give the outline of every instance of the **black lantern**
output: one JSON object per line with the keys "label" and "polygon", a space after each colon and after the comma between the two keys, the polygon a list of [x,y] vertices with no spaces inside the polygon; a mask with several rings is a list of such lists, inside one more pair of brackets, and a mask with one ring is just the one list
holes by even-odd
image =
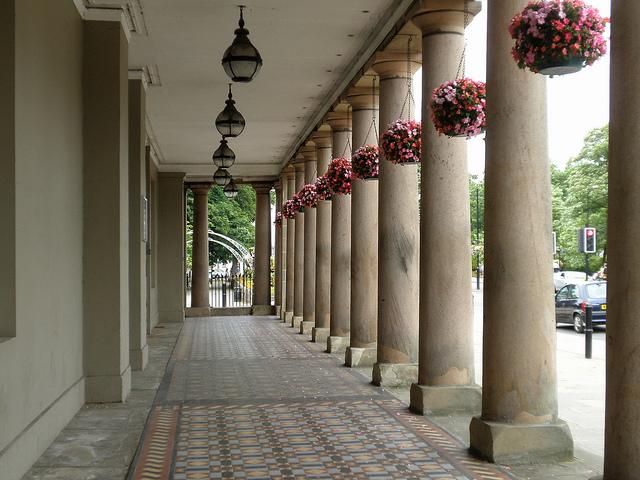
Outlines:
{"label": "black lantern", "polygon": [[233,179],[231,178],[228,184],[224,187],[223,191],[225,196],[228,198],[235,198],[238,194],[238,189]]}
{"label": "black lantern", "polygon": [[235,30],[235,37],[230,47],[228,47],[223,56],[222,63],[224,69],[228,76],[235,82],[250,82],[259,71],[262,65],[262,59],[257,49],[253,46],[248,38],[249,31],[244,28],[243,10],[246,6],[240,6],[240,13],[239,28]]}
{"label": "black lantern", "polygon": [[213,176],[213,180],[216,185],[221,186],[225,186],[229,184],[232,178],[229,172],[225,168],[220,167],[216,171]]}
{"label": "black lantern", "polygon": [[229,84],[229,89],[228,98],[225,102],[226,105],[222,112],[216,117],[215,124],[216,128],[223,137],[238,137],[243,131],[246,123],[244,117],[239,113],[235,107],[235,102],[232,98],[231,88],[231,84]]}
{"label": "black lantern", "polygon": [[236,158],[235,154],[228,146],[226,139],[225,140],[224,136],[220,142],[220,146],[214,151],[212,158],[214,165],[221,167],[226,169],[231,167],[234,163]]}

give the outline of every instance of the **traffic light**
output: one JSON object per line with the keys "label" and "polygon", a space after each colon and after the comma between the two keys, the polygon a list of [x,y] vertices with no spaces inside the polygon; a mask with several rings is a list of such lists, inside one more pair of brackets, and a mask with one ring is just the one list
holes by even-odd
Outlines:
{"label": "traffic light", "polygon": [[590,227],[586,227],[581,229],[580,236],[580,251],[583,253],[596,253],[597,244],[596,239],[597,235],[596,228]]}

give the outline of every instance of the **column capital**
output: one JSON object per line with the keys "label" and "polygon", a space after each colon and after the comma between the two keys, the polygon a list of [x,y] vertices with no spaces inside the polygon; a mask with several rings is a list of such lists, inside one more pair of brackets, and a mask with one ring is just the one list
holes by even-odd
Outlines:
{"label": "column capital", "polygon": [[407,23],[382,52],[377,52],[374,57],[374,64],[369,68],[379,75],[381,81],[387,79],[412,77],[421,66],[422,56],[421,54],[422,44],[420,36],[420,30],[411,23]]}
{"label": "column capital", "polygon": [[295,166],[295,172],[296,174],[300,173],[304,173],[305,166],[304,165],[304,161],[300,161],[300,162],[295,163],[294,168]]}
{"label": "column capital", "polygon": [[273,188],[274,184],[273,182],[252,182],[251,184],[252,188],[256,191],[257,194],[266,194],[270,193],[271,189]]}
{"label": "column capital", "polygon": [[346,131],[351,131],[351,117],[349,111],[349,104],[345,103],[342,103],[334,108],[334,110],[328,113],[325,118],[325,122],[330,126],[333,132]]}
{"label": "column capital", "polygon": [[378,109],[379,105],[379,88],[376,86],[375,88],[363,86],[356,86],[348,89],[346,96],[346,100],[351,104],[353,111]]}
{"label": "column capital", "polygon": [[203,195],[208,195],[210,188],[211,190],[212,183],[200,182],[198,183],[192,183],[188,184],[188,188],[191,189],[194,194]]}
{"label": "column capital", "polygon": [[324,124],[319,127],[317,131],[313,132],[310,136],[311,140],[315,143],[317,148],[331,148],[332,144],[332,135],[331,128],[328,124]]}
{"label": "column capital", "polygon": [[450,0],[420,0],[417,5],[412,15],[412,21],[422,32],[423,37],[429,35],[446,33],[451,34],[459,34],[464,35],[465,23],[468,25],[481,10],[482,6],[480,1]]}
{"label": "column capital", "polygon": [[316,144],[312,141],[307,141],[302,149],[301,149],[305,162],[313,162],[317,161]]}

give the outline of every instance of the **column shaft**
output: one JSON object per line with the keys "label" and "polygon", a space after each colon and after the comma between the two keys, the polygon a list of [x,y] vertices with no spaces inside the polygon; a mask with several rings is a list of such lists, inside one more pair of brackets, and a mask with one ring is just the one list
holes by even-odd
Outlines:
{"label": "column shaft", "polygon": [[[347,350],[345,362],[348,366],[372,366],[376,360],[378,289],[378,182],[353,178],[352,184],[351,207],[351,278],[350,346]],[[347,97],[353,108],[353,152],[366,144],[377,145],[378,141],[375,133],[379,131],[378,122],[377,88],[374,95],[370,87],[352,89]],[[375,77],[367,75],[366,82],[372,82]],[[376,125],[373,125],[374,117]]]}
{"label": "column shaft", "polygon": [[517,68],[510,54],[512,41],[504,27],[516,13],[526,6],[528,0],[489,0],[488,7],[487,119],[485,197],[485,265],[482,416],[473,418],[470,429],[472,449],[491,460],[502,463],[513,463],[567,459],[572,456],[572,440],[567,425],[557,419],[556,346],[555,317],[553,297],[551,237],[551,189],[547,145],[547,127],[545,78]]}
{"label": "column shaft", "polygon": [[254,188],[256,192],[256,213],[255,236],[255,259],[254,272],[255,296],[253,300],[253,315],[271,315],[270,268],[271,242],[271,209],[270,198],[271,184],[254,184]]}
{"label": "column shaft", "polygon": [[[332,353],[346,351],[350,330],[350,274],[351,252],[351,195],[334,194],[332,198],[331,243],[331,292],[330,335],[328,341],[328,351]],[[351,134],[350,125],[345,125],[339,128],[332,123],[333,135],[332,140],[333,148],[332,152],[333,158],[342,157],[351,158]],[[341,114],[346,117],[346,112]]]}
{"label": "column shaft", "polygon": [[[315,311],[315,326],[312,332],[312,340],[325,345],[329,336],[331,299],[331,216],[332,202],[328,200],[318,202],[316,209],[316,282]],[[317,156],[318,176],[324,175],[331,160],[332,148],[331,135],[330,131],[321,131],[314,135],[314,141],[317,146]]]}
{"label": "column shaft", "polygon": [[210,307],[208,273],[209,269],[208,226],[209,228],[208,215],[208,195],[211,184],[192,184],[191,188],[194,200],[193,209],[194,207],[192,255],[192,281],[191,308],[206,308]]}
{"label": "column shaft", "polygon": [[[315,293],[316,259],[316,219],[317,215],[316,208],[306,208],[304,216],[304,270],[303,319],[300,332],[301,334],[310,333],[315,323]],[[313,142],[309,142],[303,150],[305,161],[305,184],[312,184],[316,181],[317,173],[316,147]]]}
{"label": "column shaft", "polygon": [[[280,310],[282,306],[282,271],[283,267],[282,248],[282,226],[275,226],[275,265],[274,280],[275,312],[276,316],[280,316]],[[275,186],[276,198],[276,215],[281,212],[281,206],[283,201],[282,190],[282,185],[280,181],[278,181]]]}
{"label": "column shaft", "polygon": [[[295,283],[294,290],[294,304],[292,324],[291,326],[296,329],[300,329],[300,324],[303,319],[304,297],[304,242],[305,236],[304,232],[305,222],[305,212],[299,212],[295,214],[295,243],[294,266],[295,272],[294,279]],[[295,171],[295,193],[299,192],[304,185],[304,165],[302,157],[300,156],[296,158]]]}
{"label": "column shaft", "polygon": [[[284,218],[280,229],[281,245],[281,302],[280,317],[283,322],[286,321],[286,314],[288,302],[287,297],[287,288],[288,252],[288,234],[289,220]],[[282,204],[288,199],[288,186],[287,173],[281,173],[280,181],[282,188]]]}
{"label": "column shaft", "polygon": [[[296,219],[292,218],[287,221],[287,249],[286,256],[287,260],[286,265],[286,309],[285,322],[292,322],[294,314],[295,260]],[[291,199],[296,192],[295,185],[295,174],[292,169],[287,175],[287,186],[288,198]]]}
{"label": "column shaft", "polygon": [[[384,159],[381,154],[379,181],[379,194],[378,317],[377,360],[373,373],[373,383],[380,385],[408,385],[417,380],[419,277],[418,181],[416,165],[396,165]],[[396,120],[414,113],[415,109],[407,95],[408,87],[405,56],[405,67],[401,62],[395,72],[386,70],[385,63],[372,66],[380,76],[380,116],[381,134]],[[418,63],[414,61],[411,65],[417,67]]]}
{"label": "column shaft", "polygon": [[[475,385],[473,335],[473,303],[470,278],[471,259],[470,216],[466,139],[446,137],[437,133],[431,120],[431,110],[428,100],[422,107],[423,145],[429,146],[422,151],[421,195],[420,308],[419,370],[418,383],[411,387],[411,408],[419,413],[444,414],[463,411],[480,412],[481,390]],[[474,17],[471,11],[465,17],[464,8],[479,7],[476,3],[459,0],[456,10],[444,11],[434,3],[424,2],[425,7],[412,20],[423,32],[422,51],[422,98],[429,99],[433,90],[443,83],[455,79],[463,50],[465,21]]]}
{"label": "column shaft", "polygon": [[604,480],[630,480],[638,477],[640,462],[637,452],[640,448],[640,431],[638,427],[640,416],[640,324],[638,317],[640,282],[640,252],[637,246],[637,239],[640,232],[640,167],[636,157],[640,149],[640,122],[637,115],[640,110],[640,92],[637,87],[640,76],[640,64],[638,58],[640,43],[640,5],[637,1],[619,0],[612,3],[611,78],[611,116],[609,154],[608,265],[607,269],[608,283],[606,399]]}

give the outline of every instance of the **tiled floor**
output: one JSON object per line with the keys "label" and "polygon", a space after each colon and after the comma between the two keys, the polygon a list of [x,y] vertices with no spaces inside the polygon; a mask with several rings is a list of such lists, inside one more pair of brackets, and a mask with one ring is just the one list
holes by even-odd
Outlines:
{"label": "tiled floor", "polygon": [[142,442],[129,474],[129,479],[201,479],[224,478],[324,479],[339,478],[368,479],[503,479],[512,478],[503,470],[470,457],[462,443],[423,417],[410,414],[404,404],[381,389],[371,386],[364,377],[341,365],[336,357],[323,353],[321,347],[296,334],[273,317],[219,317],[187,319],[157,396]]}

